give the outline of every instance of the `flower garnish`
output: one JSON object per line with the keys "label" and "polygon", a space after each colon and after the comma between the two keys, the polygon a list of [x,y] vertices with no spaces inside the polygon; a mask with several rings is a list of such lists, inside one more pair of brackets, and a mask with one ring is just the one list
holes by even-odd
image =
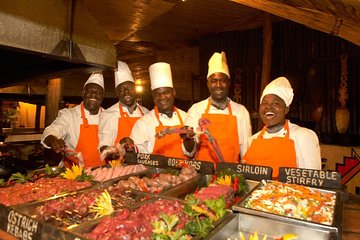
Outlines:
{"label": "flower garnish", "polygon": [[120,160],[112,160],[108,162],[111,167],[113,168],[119,165],[121,165],[121,164]]}
{"label": "flower garnish", "polygon": [[222,176],[224,177],[218,177],[216,181],[218,183],[216,184],[223,185],[230,187],[232,185],[232,181],[231,176],[227,175]]}
{"label": "flower garnish", "polygon": [[112,214],[114,211],[112,204],[111,197],[107,190],[105,190],[102,194],[97,197],[94,204],[93,205],[89,207],[89,212],[96,213],[95,218],[103,216]]}
{"label": "flower garnish", "polygon": [[61,174],[62,177],[68,179],[75,180],[77,177],[82,175],[83,171],[82,167],[79,165],[72,165],[72,167],[70,168],[66,168],[65,172]]}

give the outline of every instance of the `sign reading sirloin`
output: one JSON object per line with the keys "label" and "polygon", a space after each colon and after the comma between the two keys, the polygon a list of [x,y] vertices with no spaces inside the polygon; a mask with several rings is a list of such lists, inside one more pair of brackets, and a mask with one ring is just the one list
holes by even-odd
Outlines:
{"label": "sign reading sirloin", "polygon": [[25,240],[39,239],[40,237],[41,232],[41,228],[36,220],[33,219],[17,212],[13,210],[10,210],[7,216],[7,227],[6,231],[10,234],[20,239]]}
{"label": "sign reading sirloin", "polygon": [[283,182],[309,186],[315,187],[332,188],[340,188],[340,180],[341,178],[340,173],[333,171],[327,171],[310,169],[294,168],[289,168],[281,167],[279,170],[279,181]]}

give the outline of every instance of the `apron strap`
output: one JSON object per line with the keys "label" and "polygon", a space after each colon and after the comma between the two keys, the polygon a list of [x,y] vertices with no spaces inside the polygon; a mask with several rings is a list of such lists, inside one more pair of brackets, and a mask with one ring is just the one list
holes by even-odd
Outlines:
{"label": "apron strap", "polygon": [[82,101],[81,106],[81,118],[83,119],[83,123],[86,128],[89,126],[87,118],[85,116],[84,104]]}
{"label": "apron strap", "polygon": [[[209,114],[209,112],[211,104],[210,99],[209,98],[208,102],[205,112],[205,114]],[[232,115],[232,109],[230,103],[230,101],[228,101],[228,106],[227,106],[229,113],[229,115]]]}
{"label": "apron strap", "polygon": [[[129,114],[128,113],[123,111],[123,107],[119,102],[119,108],[120,114],[122,118],[129,117]],[[142,117],[144,114],[142,110],[138,104],[137,103],[137,107],[139,110]]]}
{"label": "apron strap", "polygon": [[[286,131],[286,133],[285,138],[289,139],[289,134],[290,130],[289,132],[288,120],[285,120],[284,127],[284,128]],[[258,138],[263,139],[263,136],[267,129],[267,125],[265,125],[261,131],[258,137]]]}
{"label": "apron strap", "polygon": [[[159,123],[159,126],[163,126],[162,122],[160,121],[159,112],[157,106],[154,107],[155,115]],[[174,111],[176,112],[181,126],[183,126],[183,121],[179,113],[178,109],[174,106],[173,108],[173,112]]]}

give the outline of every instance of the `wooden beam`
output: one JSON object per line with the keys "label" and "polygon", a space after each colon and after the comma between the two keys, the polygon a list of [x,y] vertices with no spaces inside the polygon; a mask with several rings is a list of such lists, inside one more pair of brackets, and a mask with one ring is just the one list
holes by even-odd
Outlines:
{"label": "wooden beam", "polygon": [[49,79],[48,82],[48,92],[46,96],[46,101],[45,122],[45,127],[48,126],[54,121],[58,114],[59,108],[59,103],[62,99],[63,97],[63,93],[64,79],[60,78],[57,78],[53,79]]}
{"label": "wooden beam", "polygon": [[336,36],[338,36],[360,46],[360,25],[359,23],[345,17],[344,18],[340,18],[334,15],[312,9],[299,8],[287,5],[274,0],[231,0],[231,1],[264,11],[301,24],[309,28],[324,32]]}

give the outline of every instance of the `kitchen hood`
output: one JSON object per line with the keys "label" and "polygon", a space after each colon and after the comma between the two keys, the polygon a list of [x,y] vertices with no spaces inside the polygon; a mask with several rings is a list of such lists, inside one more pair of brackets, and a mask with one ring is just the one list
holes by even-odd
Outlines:
{"label": "kitchen hood", "polygon": [[110,69],[115,68],[116,58],[116,51],[114,46],[105,35],[103,30],[96,21],[79,0],[37,0],[33,1],[23,0],[1,0],[0,6],[0,87],[5,87],[40,77],[53,78],[60,77],[64,74],[69,74],[72,72],[82,72],[91,73],[92,71]]}

